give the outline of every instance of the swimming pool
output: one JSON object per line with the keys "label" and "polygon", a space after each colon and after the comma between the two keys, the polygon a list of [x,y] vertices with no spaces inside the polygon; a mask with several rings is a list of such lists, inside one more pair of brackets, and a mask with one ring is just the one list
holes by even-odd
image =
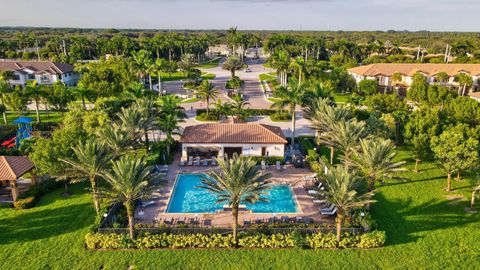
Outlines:
{"label": "swimming pool", "polygon": [[[223,204],[216,204],[216,195],[209,191],[204,189],[197,188],[197,186],[201,185],[201,178],[202,174],[179,174],[176,181],[166,212],[169,213],[212,213],[223,208]],[[266,202],[258,202],[254,204],[246,203],[247,210],[251,210],[255,213],[292,213],[297,212],[297,207],[292,190],[288,185],[271,185],[271,187],[263,197],[269,200]]]}

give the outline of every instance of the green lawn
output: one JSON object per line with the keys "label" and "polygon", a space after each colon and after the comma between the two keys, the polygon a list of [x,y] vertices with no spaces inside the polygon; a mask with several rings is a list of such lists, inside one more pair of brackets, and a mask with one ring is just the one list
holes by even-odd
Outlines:
{"label": "green lawn", "polygon": [[[41,110],[40,113],[40,120],[43,122],[61,122],[61,121],[63,117],[61,113],[56,111],[49,111],[48,115],[47,116],[46,111]],[[21,114],[9,112],[7,114],[7,123],[11,123],[16,119],[21,116],[32,118],[36,123],[36,112],[35,110],[31,110],[24,114]],[[4,123],[2,118],[0,122],[0,123]]]}
{"label": "green lawn", "polygon": [[351,94],[334,93],[334,101],[337,103],[347,103],[349,100],[349,98]]}
{"label": "green lawn", "polygon": [[[12,210],[3,205],[0,209],[0,269],[127,269],[131,266],[138,269],[326,269],[476,269],[480,255],[480,214],[467,214],[463,209],[468,205],[466,197],[454,200],[454,196],[468,196],[474,183],[471,179],[453,183],[454,191],[448,194],[441,188],[446,185],[445,174],[432,163],[425,162],[420,165],[421,173],[404,173],[410,179],[400,182],[392,180],[385,185],[379,187],[375,198],[378,202],[372,206],[372,212],[381,229],[387,232],[388,239],[385,247],[371,250],[302,250],[294,249],[196,250],[159,250],[95,252],[84,250],[83,239],[93,221],[93,210],[90,196],[85,189],[87,185],[80,184],[72,187],[73,195],[67,199],[60,196],[61,188],[43,197],[36,208],[25,210]],[[403,149],[399,158],[405,159],[411,154]],[[413,169],[414,163],[409,159],[408,167]]]}
{"label": "green lawn", "polygon": [[197,68],[206,69],[210,68],[214,68],[218,66],[222,58],[221,56],[210,61],[204,62],[197,66],[195,67]]}
{"label": "green lawn", "polygon": [[182,103],[192,103],[197,102],[200,100],[197,98],[186,98],[182,100]]}
{"label": "green lawn", "polygon": [[[163,72],[161,73],[162,79],[163,82],[170,81],[187,80],[186,73],[181,71],[178,71],[174,73],[165,73]],[[214,79],[216,75],[209,73],[202,72],[202,78],[207,79]],[[151,77],[155,79],[158,77],[151,75],[154,77]]]}

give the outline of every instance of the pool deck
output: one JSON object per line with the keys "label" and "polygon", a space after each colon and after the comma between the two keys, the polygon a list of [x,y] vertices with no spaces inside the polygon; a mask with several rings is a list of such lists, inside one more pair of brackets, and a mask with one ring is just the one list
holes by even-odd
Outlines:
{"label": "pool deck", "polygon": [[[149,206],[136,208],[135,217],[137,223],[152,224],[155,220],[159,220],[161,224],[167,218],[184,218],[188,219],[192,218],[200,220],[201,225],[203,220],[210,220],[213,227],[226,227],[230,226],[232,219],[231,211],[219,211],[215,213],[166,213],[167,206],[174,187],[176,176],[180,173],[200,173],[207,172],[216,168],[212,166],[205,167],[203,166],[179,166],[179,154],[173,163],[169,167],[166,184],[159,189],[154,198],[155,204]],[[309,169],[303,168],[295,168],[292,166],[285,169],[283,168],[279,171],[272,166],[266,170],[273,176],[268,180],[275,184],[287,184],[291,187],[297,202],[298,213],[276,213],[275,217],[279,218],[283,216],[287,216],[291,218],[296,217],[311,218],[317,223],[333,223],[333,217],[322,216],[319,212],[320,208],[325,207],[325,205],[314,204],[313,199],[308,193],[305,187],[305,183],[302,177],[314,174]],[[254,213],[248,211],[239,211],[239,222],[241,226],[244,220],[254,220],[258,218],[269,218],[273,217],[273,213]]]}

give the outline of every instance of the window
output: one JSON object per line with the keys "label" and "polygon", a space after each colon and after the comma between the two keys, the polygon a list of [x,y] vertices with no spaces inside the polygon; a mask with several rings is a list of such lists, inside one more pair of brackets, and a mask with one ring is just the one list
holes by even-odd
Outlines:
{"label": "window", "polygon": [[45,74],[41,76],[41,81],[47,82],[50,81],[50,76],[46,74]]}
{"label": "window", "polygon": [[35,80],[35,75],[33,74],[28,74],[27,77],[28,80]]}
{"label": "window", "polygon": [[62,74],[58,74],[58,80],[62,80]]}
{"label": "window", "polygon": [[13,80],[17,81],[20,80],[20,76],[17,74],[13,74]]}

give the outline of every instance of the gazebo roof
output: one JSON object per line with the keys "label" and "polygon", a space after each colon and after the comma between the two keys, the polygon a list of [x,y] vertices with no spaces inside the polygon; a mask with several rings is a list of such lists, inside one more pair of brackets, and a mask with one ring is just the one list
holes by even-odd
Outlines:
{"label": "gazebo roof", "polygon": [[34,164],[26,157],[22,156],[0,156],[0,180],[5,180],[14,181],[16,180],[34,168]]}

